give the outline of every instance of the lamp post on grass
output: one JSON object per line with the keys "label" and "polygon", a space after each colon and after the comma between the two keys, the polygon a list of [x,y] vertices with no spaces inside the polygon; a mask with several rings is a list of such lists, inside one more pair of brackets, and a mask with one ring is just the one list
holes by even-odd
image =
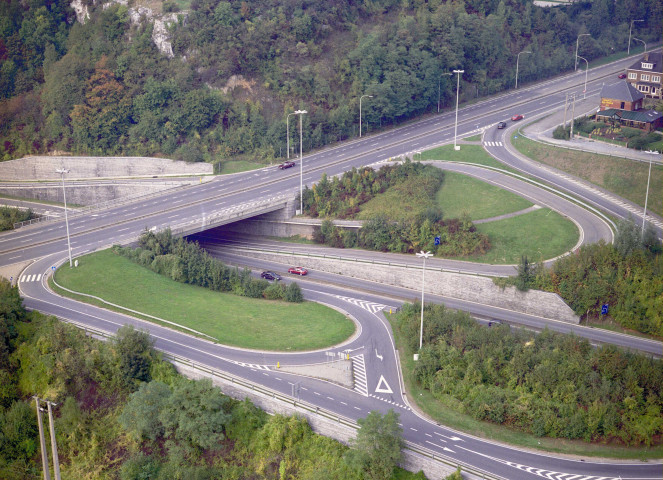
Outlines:
{"label": "lamp post on grass", "polygon": [[460,150],[460,146],[457,145],[457,135],[458,115],[459,93],[459,86],[460,76],[465,70],[453,70],[453,73],[457,74],[457,87],[456,112],[455,117],[454,140],[454,150]]}
{"label": "lamp post on grass", "polygon": [[300,214],[303,214],[303,149],[302,118],[304,114],[309,113],[305,110],[298,110],[293,113],[299,115],[300,144]]}
{"label": "lamp post on grass", "polygon": [[575,59],[575,66],[574,70],[577,71],[578,56],[578,52],[579,42],[580,37],[585,36],[589,36],[592,34],[586,33],[582,34],[579,34],[577,38],[576,46]]}
{"label": "lamp post on grass", "polygon": [[289,159],[289,151],[290,153],[289,144],[290,137],[289,134],[289,117],[292,115],[294,115],[298,112],[294,112],[287,115],[286,123],[287,129],[287,159]]}
{"label": "lamp post on grass", "polygon": [[371,98],[374,96],[370,95],[363,95],[361,96],[360,97],[359,116],[359,135],[360,139],[362,135],[362,99],[365,98]]}
{"label": "lamp post on grass", "polygon": [[422,348],[423,336],[424,299],[425,275],[425,265],[426,259],[433,255],[430,251],[426,252],[422,250],[420,253],[416,253],[416,257],[423,258],[422,275],[422,289],[421,312],[420,337],[419,351]]}
{"label": "lamp post on grass", "polygon": [[641,234],[641,238],[644,239],[644,232],[646,220],[646,213],[648,198],[648,194],[650,182],[651,171],[652,163],[652,159],[654,155],[658,155],[658,152],[649,150],[651,151],[646,151],[646,153],[650,154],[649,169],[647,185],[645,203],[643,212],[643,216]]}
{"label": "lamp post on grass", "polygon": [[63,197],[64,204],[65,210],[65,218],[67,238],[68,250],[70,268],[73,266],[72,259],[70,238],[68,222],[68,217],[66,199],[66,195],[64,179],[65,174],[69,173],[69,171],[63,167],[56,170],[56,173],[60,174],[62,179]]}
{"label": "lamp post on grass", "polygon": [[586,98],[587,77],[588,73],[588,61],[584,57],[578,56],[578,58],[584,60],[586,63],[586,68],[585,81],[583,93],[583,98]]}

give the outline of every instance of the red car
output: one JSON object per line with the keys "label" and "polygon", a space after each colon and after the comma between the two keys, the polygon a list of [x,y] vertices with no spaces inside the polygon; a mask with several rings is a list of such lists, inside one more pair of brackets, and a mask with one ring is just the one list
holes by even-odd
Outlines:
{"label": "red car", "polygon": [[299,266],[295,267],[292,267],[288,269],[288,273],[293,274],[303,275],[307,275],[308,271],[304,268]]}
{"label": "red car", "polygon": [[291,161],[286,161],[278,166],[279,169],[285,169],[290,168],[295,166],[295,162]]}
{"label": "red car", "polygon": [[513,121],[518,121],[523,119],[525,117],[521,114],[518,114],[511,117],[512,122]]}
{"label": "red car", "polygon": [[626,73],[622,73],[618,75],[618,78],[620,79],[624,79],[628,76],[627,75]]}

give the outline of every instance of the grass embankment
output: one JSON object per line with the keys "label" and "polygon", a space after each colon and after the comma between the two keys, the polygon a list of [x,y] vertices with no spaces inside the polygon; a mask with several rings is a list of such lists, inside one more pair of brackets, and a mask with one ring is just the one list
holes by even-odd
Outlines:
{"label": "grass embankment", "polygon": [[[72,290],[100,297],[109,302],[191,328],[214,338],[221,344],[253,349],[287,351],[298,351],[323,348],[337,344],[347,339],[355,330],[354,323],[339,312],[314,302],[306,302],[299,304],[242,297],[173,281],[115,254],[110,249],[79,258],[78,268],[59,268],[55,276],[59,284]],[[109,308],[106,304],[96,303],[85,297],[77,296],[79,300]],[[62,295],[71,296],[65,292],[59,291]]]}
{"label": "grass embankment", "polygon": [[424,152],[416,158],[422,161],[431,160],[462,162],[493,167],[518,174],[518,171],[507,166],[496,160],[487,153],[481,145],[462,145],[459,151],[454,150],[453,145],[444,145]]}
{"label": "grass embankment", "polygon": [[437,202],[443,210],[445,217],[452,218],[460,217],[463,213],[467,213],[472,220],[484,219],[525,209],[532,206],[531,202],[517,195],[472,177],[455,172],[446,171],[444,182],[436,195]]}
{"label": "grass embankment", "polygon": [[219,165],[219,174],[230,174],[259,169],[269,166],[265,164],[243,160],[233,160],[229,161],[225,161]]}
{"label": "grass embankment", "polygon": [[526,255],[530,261],[537,261],[550,259],[569,251],[573,248],[578,240],[578,230],[574,223],[546,207],[525,214],[497,221],[477,225],[477,230],[488,235],[491,241],[492,247],[486,254],[479,256],[466,257],[464,260],[496,264],[515,264],[519,262],[522,255]]}
{"label": "grass embankment", "polygon": [[459,406],[458,401],[450,397],[447,404],[437,399],[427,390],[421,387],[414,379],[414,372],[415,363],[412,356],[404,353],[406,349],[405,342],[399,329],[395,322],[395,315],[386,314],[391,323],[395,341],[398,350],[406,392],[411,405],[416,407],[426,415],[442,425],[479,437],[526,448],[579,456],[637,460],[660,459],[660,447],[649,448],[645,447],[633,447],[629,448],[598,444],[590,444],[580,441],[535,436],[487,422],[478,421],[470,416],[456,411]]}
{"label": "grass embankment", "polygon": [[[591,153],[575,151],[538,143],[517,134],[512,140],[513,145],[522,153],[531,159],[569,173],[610,191],[639,205],[644,206],[646,193],[649,164],[641,162]],[[648,209],[660,215],[663,211],[663,166],[653,164],[649,189]]]}

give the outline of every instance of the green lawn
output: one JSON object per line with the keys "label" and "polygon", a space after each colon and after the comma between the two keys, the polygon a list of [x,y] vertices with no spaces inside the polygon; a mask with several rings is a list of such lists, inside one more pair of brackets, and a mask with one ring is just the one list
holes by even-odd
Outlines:
{"label": "green lawn", "polygon": [[437,202],[442,209],[445,218],[459,218],[463,213],[467,213],[472,220],[483,219],[514,212],[530,207],[532,203],[517,195],[490,184],[466,175],[455,172],[446,171],[443,185],[436,195]]}
{"label": "green lawn", "polygon": [[398,220],[411,219],[435,205],[435,193],[438,187],[438,182],[426,177],[417,176],[406,180],[389,188],[383,193],[379,194],[361,206],[357,219],[366,220],[378,214],[384,215],[391,220]]}
{"label": "green lawn", "polygon": [[417,160],[434,160],[463,162],[494,167],[502,169],[511,172],[518,173],[517,170],[511,168],[496,160],[487,153],[481,145],[466,145],[464,143],[459,151],[454,150],[453,145],[446,145],[422,152],[421,156],[417,156]]}
{"label": "green lawn", "polygon": [[578,230],[574,223],[548,208],[543,208],[531,212],[502,220],[477,225],[477,230],[488,235],[493,246],[485,255],[465,257],[464,260],[495,264],[517,264],[520,260],[522,255],[527,255],[529,260],[536,262],[553,258],[570,250],[578,242]]}
{"label": "green lawn", "polygon": [[[591,153],[574,151],[543,144],[530,140],[518,134],[512,141],[514,146],[522,153],[533,160],[549,165],[600,186],[639,205],[644,207],[649,164],[641,162]],[[660,215],[663,211],[663,165],[653,165],[651,175],[648,203],[648,209]]]}
{"label": "green lawn", "polygon": [[[262,168],[267,166],[267,165],[260,163],[243,160],[234,160],[230,161],[222,162],[219,167],[220,169],[219,174],[229,174],[247,171]],[[273,168],[278,168],[275,164]]]}
{"label": "green lawn", "polygon": [[313,302],[306,302],[299,304],[242,297],[176,282],[153,272],[115,254],[110,249],[79,258],[79,266],[71,269],[66,265],[57,270],[55,278],[59,284],[72,290],[100,297],[109,302],[182,325],[211,336],[222,344],[254,349],[284,351],[296,351],[325,348],[346,340],[355,330],[355,324],[342,314],[332,309]]}
{"label": "green lawn", "polygon": [[526,448],[556,453],[562,453],[582,456],[640,460],[660,458],[660,447],[635,447],[629,448],[599,444],[590,444],[580,441],[539,437],[502,426],[477,420],[468,415],[461,413],[462,407],[457,400],[447,396],[446,401],[440,401],[416,382],[413,371],[415,366],[412,355],[405,353],[407,349],[397,325],[393,322],[395,315],[386,314],[391,321],[394,338],[401,362],[403,377],[406,391],[411,404],[440,424],[462,431],[475,436]]}

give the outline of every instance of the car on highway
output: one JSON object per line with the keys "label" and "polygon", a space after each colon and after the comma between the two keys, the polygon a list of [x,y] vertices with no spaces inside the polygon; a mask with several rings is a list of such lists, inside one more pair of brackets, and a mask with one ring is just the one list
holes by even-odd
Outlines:
{"label": "car on highway", "polygon": [[278,168],[282,170],[285,169],[290,168],[295,166],[295,162],[293,161],[286,161],[278,166]]}
{"label": "car on highway", "polygon": [[523,119],[525,117],[521,114],[517,114],[511,117],[512,122],[513,121],[518,121]]}
{"label": "car on highway", "polygon": [[622,73],[618,75],[618,78],[620,79],[624,79],[628,76],[627,75],[626,73]]}
{"label": "car on highway", "polygon": [[302,276],[307,275],[308,271],[304,268],[300,266],[295,266],[297,267],[292,267],[288,269],[288,273],[293,274],[297,274]]}
{"label": "car on highway", "polygon": [[506,128],[507,125],[506,122],[502,121],[498,123],[497,126],[498,129],[502,129]]}
{"label": "car on highway", "polygon": [[275,272],[269,271],[263,271],[260,276],[264,279],[268,280],[272,280],[276,281],[281,280],[281,279],[280,275],[276,274]]}

